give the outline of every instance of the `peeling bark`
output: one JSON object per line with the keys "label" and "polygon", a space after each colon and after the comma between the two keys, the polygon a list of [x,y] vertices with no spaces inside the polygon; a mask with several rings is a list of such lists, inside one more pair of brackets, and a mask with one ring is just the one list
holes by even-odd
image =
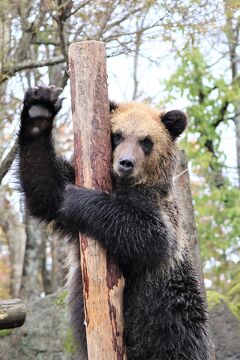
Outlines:
{"label": "peeling bark", "polygon": [[[110,123],[109,107],[107,89],[107,79],[104,43],[93,41],[80,42],[70,46],[69,55],[72,107],[74,126],[75,162],[77,184],[84,187],[111,191],[111,178],[110,174],[111,162]],[[114,266],[98,242],[81,235],[81,261],[84,290],[84,298],[88,353],[88,360],[102,359],[107,360],[124,360],[125,352],[122,336],[123,329],[122,306],[123,278],[115,264]]]}

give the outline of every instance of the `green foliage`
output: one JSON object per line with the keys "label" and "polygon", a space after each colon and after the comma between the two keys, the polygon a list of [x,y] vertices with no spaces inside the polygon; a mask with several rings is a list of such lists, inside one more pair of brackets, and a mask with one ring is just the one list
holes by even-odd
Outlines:
{"label": "green foliage", "polygon": [[57,305],[64,308],[66,307],[66,298],[68,294],[69,293],[65,290],[61,292],[60,295],[59,294],[55,301],[56,305]]}
{"label": "green foliage", "polygon": [[233,314],[235,316],[239,319],[240,319],[240,283],[228,291],[228,292],[224,295],[212,290],[208,290],[207,293],[207,300],[209,308],[211,309],[222,301],[227,305],[229,309]]}
{"label": "green foliage", "polygon": [[63,346],[64,347],[64,351],[68,353],[73,354],[75,353],[74,345],[73,334],[71,329],[68,329],[67,332],[66,338],[65,338]]}
{"label": "green foliage", "polygon": [[208,290],[206,293],[208,305],[209,309],[215,308],[213,307],[217,305],[223,300],[224,302],[225,298],[225,297],[217,292],[212,290]]}
{"label": "green foliage", "polygon": [[195,212],[199,235],[205,278],[211,281],[213,289],[222,294],[212,293],[215,301],[225,300],[235,315],[239,313],[239,306],[240,302],[232,293],[240,279],[239,251],[240,247],[240,190],[234,186],[232,182],[224,176],[225,157],[220,148],[222,134],[219,125],[223,124],[227,126],[232,113],[234,103],[240,99],[240,88],[228,83],[224,78],[224,74],[215,77],[205,58],[199,49],[191,46],[183,53],[179,53],[177,59],[179,66],[172,76],[166,83],[166,89],[169,95],[165,101],[169,102],[181,96],[186,99],[189,122],[188,130],[182,141],[182,146],[186,149],[192,172],[192,187]]}
{"label": "green foliage", "polygon": [[[63,342],[63,347],[65,352],[68,353],[73,354],[75,353],[74,346],[73,334],[71,328],[67,329],[67,332]],[[62,307],[60,308],[65,308],[66,306],[66,299],[68,294],[69,293],[65,290],[59,294],[55,300],[55,303],[56,305]]]}
{"label": "green foliage", "polygon": [[[221,132],[217,130],[218,124],[227,122],[232,110],[230,104],[240,98],[240,91],[239,87],[228,84],[223,77],[219,78],[214,77],[207,64],[205,58],[201,53],[199,49],[191,48],[182,53],[178,53],[177,59],[181,61],[176,71],[167,82],[166,88],[169,94],[167,101],[169,102],[180,97],[186,98],[189,105],[187,111],[189,118],[188,136],[184,140],[188,145],[188,151],[191,160],[198,164],[200,159],[204,157],[205,167],[210,164],[219,163],[222,154],[219,150],[219,146],[221,137]],[[213,143],[216,160],[209,152],[205,151],[206,143],[209,139]],[[193,134],[195,137],[189,136]],[[191,139],[189,144],[189,138]]]}
{"label": "green foliage", "polygon": [[227,294],[229,301],[231,305],[231,309],[234,314],[240,319],[240,283],[238,283],[229,290]]}
{"label": "green foliage", "polygon": [[11,335],[11,334],[13,330],[11,329],[2,329],[4,330],[0,330],[0,338],[3,337],[5,337]]}

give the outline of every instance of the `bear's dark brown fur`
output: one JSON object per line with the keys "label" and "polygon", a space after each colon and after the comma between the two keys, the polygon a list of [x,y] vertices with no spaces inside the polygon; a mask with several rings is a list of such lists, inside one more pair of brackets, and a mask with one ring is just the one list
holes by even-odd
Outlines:
{"label": "bear's dark brown fur", "polygon": [[[59,106],[58,91],[54,88],[47,87],[28,91],[25,99],[19,136],[20,152],[20,179],[31,213],[41,219],[54,220],[57,226],[71,233],[80,231],[98,240],[108,251],[119,265],[125,278],[124,303],[124,332],[128,360],[208,360],[209,357],[205,303],[201,295],[196,275],[192,265],[186,239],[182,230],[178,207],[172,192],[172,186],[176,155],[175,138],[180,135],[186,126],[186,116],[180,110],[162,113],[144,104],[129,103],[112,106],[111,118],[113,153],[113,164],[112,169],[114,188],[111,194],[99,191],[81,188],[66,183],[73,183],[74,173],[72,167],[63,160],[56,158],[51,139],[51,130],[53,117]],[[76,334],[81,333],[83,326],[79,321],[82,316],[82,305],[79,301],[80,283],[79,265],[73,269],[70,282],[72,291],[70,297]],[[73,252],[76,262],[79,263],[77,243],[72,242]]]}

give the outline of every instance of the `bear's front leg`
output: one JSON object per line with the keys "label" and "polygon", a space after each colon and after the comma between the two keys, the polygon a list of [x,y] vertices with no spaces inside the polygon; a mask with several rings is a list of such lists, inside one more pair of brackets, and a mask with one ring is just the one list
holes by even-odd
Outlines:
{"label": "bear's front leg", "polygon": [[47,87],[31,88],[25,94],[20,127],[18,138],[19,148],[19,175],[21,187],[26,197],[27,205],[30,211],[30,214],[43,220],[50,221],[54,219],[61,202],[62,197],[62,193],[67,182],[74,182],[74,170],[70,164],[63,159],[56,156],[52,139],[52,130],[54,117],[61,107],[62,99],[59,98],[62,89],[52,86]]}
{"label": "bear's front leg", "polygon": [[63,196],[63,201],[62,206],[59,212],[58,221],[71,231],[79,231],[97,240],[113,255],[120,265],[126,265],[136,269],[137,271],[147,267],[151,267],[164,261],[170,261],[172,248],[168,245],[174,243],[175,239],[169,239],[169,234],[163,221],[157,217],[156,209],[151,206],[146,204],[146,199],[137,198],[136,201],[129,201],[128,196],[124,199],[102,191],[80,188],[69,184],[65,189]]}

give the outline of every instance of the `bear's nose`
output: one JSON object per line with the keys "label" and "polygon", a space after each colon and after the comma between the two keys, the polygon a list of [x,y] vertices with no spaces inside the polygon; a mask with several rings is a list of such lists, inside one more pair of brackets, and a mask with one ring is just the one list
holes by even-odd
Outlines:
{"label": "bear's nose", "polygon": [[134,165],[134,160],[132,158],[128,157],[120,159],[119,164],[119,170],[122,172],[127,173],[131,173],[133,171]]}

